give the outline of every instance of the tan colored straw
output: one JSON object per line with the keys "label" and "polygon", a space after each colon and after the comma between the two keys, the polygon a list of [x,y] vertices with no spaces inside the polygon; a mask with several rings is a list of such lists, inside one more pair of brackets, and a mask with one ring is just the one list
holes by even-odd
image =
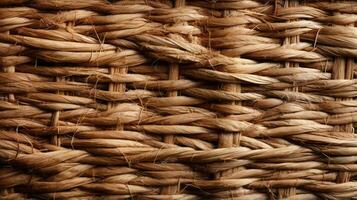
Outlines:
{"label": "tan colored straw", "polygon": [[87,199],[192,200],[196,199],[275,200],[327,200],[352,199],[357,197],[357,66],[357,0],[273,0],[50,0],[0,0],[0,200],[35,199],[51,199],[62,200]]}

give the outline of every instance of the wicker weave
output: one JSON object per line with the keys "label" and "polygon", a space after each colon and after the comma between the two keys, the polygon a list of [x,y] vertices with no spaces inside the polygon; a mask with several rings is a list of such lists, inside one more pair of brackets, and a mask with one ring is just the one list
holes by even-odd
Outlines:
{"label": "wicker weave", "polygon": [[350,199],[357,196],[357,141],[353,126],[357,121],[357,27],[357,1],[239,0],[205,1],[130,0],[118,1],[94,0],[0,0],[0,199],[186,199],[238,199],[243,200],[266,199],[304,200],[325,199]]}

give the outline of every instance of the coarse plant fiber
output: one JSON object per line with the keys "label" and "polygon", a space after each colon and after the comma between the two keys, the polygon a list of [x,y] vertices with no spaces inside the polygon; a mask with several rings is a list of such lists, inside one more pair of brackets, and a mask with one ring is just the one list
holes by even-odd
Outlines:
{"label": "coarse plant fiber", "polygon": [[357,119],[357,0],[175,0],[0,0],[0,200],[37,199],[146,199],[155,200],[228,199],[247,200],[282,199],[286,200],[351,199],[357,196],[357,138],[355,134]]}

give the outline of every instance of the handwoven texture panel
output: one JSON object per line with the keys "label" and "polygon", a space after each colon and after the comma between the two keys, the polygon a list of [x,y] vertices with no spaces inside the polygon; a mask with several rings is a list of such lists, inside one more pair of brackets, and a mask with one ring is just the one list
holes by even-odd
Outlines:
{"label": "handwoven texture panel", "polygon": [[357,139],[354,132],[357,121],[357,27],[357,1],[303,0],[206,0],[126,0],[120,1],[92,0],[0,0],[0,199],[157,199],[237,199],[241,200],[268,199],[303,200],[332,199],[351,199],[357,196]]}

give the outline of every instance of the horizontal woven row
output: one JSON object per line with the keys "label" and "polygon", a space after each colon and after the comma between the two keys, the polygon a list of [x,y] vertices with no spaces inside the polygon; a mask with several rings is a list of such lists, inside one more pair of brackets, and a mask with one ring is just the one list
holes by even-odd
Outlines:
{"label": "horizontal woven row", "polygon": [[218,1],[190,0],[112,0],[0,0],[0,199],[186,199],[282,199],[286,200],[351,199],[357,196],[357,139],[355,132],[357,121],[357,2],[352,0],[330,1],[300,0],[222,0]]}

